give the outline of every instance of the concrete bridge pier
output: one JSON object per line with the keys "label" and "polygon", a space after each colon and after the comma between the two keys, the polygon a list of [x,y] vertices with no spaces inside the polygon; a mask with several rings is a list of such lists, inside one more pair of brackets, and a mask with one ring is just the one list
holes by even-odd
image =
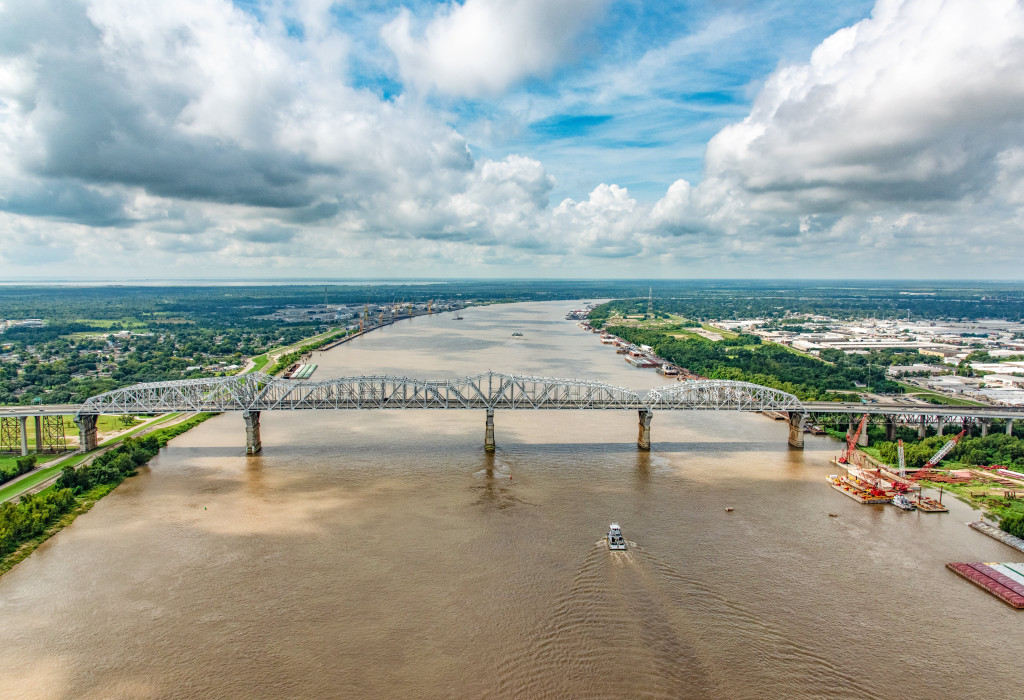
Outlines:
{"label": "concrete bridge pier", "polygon": [[919,423],[918,432],[918,436],[921,440],[925,439],[927,435],[926,418],[925,416],[920,416]]}
{"label": "concrete bridge pier", "polygon": [[262,452],[262,447],[260,435],[260,411],[247,411],[242,414],[246,428],[246,455],[258,455]]}
{"label": "concrete bridge pier", "polygon": [[27,426],[27,416],[19,416],[20,428],[20,450],[22,456],[28,456]]}
{"label": "concrete bridge pier", "polygon": [[941,436],[943,434],[944,424],[945,423],[944,416],[936,416],[937,424],[937,435]]}
{"label": "concrete bridge pier", "polygon": [[885,431],[886,441],[891,442],[896,441],[897,430],[897,424],[895,418],[892,416],[886,416],[885,421]]}
{"label": "concrete bridge pier", "polygon": [[651,447],[650,431],[653,414],[649,409],[639,409],[639,429],[637,445],[639,450],[649,451]]}
{"label": "concrete bridge pier", "polygon": [[93,414],[77,415],[74,419],[79,431],[79,453],[86,453],[97,448],[98,443],[97,424],[98,415]]}
{"label": "concrete bridge pier", "polygon": [[991,422],[987,419],[980,419],[979,422],[981,426],[981,437],[987,437],[989,429],[989,424]]}
{"label": "concrete bridge pier", "polygon": [[494,409],[489,407],[486,411],[485,434],[485,451],[490,452],[495,451],[494,418]]}
{"label": "concrete bridge pier", "polygon": [[1012,435],[1014,419],[1007,419],[1005,431],[1006,435]]}
{"label": "concrete bridge pier", "polygon": [[804,426],[806,419],[806,415],[801,413],[789,413],[789,430],[788,443],[791,448],[803,449],[804,445]]}
{"label": "concrete bridge pier", "polygon": [[43,451],[42,417],[40,416],[34,416],[35,430],[35,438],[36,452],[39,453]]}
{"label": "concrete bridge pier", "polygon": [[857,444],[860,446],[868,446],[869,442],[868,433],[871,422],[870,417],[866,423],[865,421],[864,427],[860,434],[858,438]]}

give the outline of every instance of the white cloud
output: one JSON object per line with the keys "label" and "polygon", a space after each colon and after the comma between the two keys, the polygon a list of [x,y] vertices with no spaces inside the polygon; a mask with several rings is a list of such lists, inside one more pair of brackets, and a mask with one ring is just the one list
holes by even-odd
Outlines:
{"label": "white cloud", "polygon": [[603,14],[607,0],[466,0],[462,5],[451,1],[425,27],[422,38],[414,37],[413,16],[405,9],[381,31],[383,39],[396,55],[404,80],[425,89],[434,89],[451,95],[472,96],[497,93],[526,77],[547,75],[571,53],[575,39]]}
{"label": "white cloud", "polygon": [[552,233],[567,252],[576,252],[598,257],[626,257],[636,255],[644,249],[638,229],[643,211],[629,195],[625,188],[601,183],[593,190],[587,200],[579,202],[569,199],[563,200],[553,212]]}
{"label": "white cloud", "polygon": [[[724,129],[708,143],[702,180],[676,179],[657,203],[639,202],[635,193],[662,176],[651,175],[628,190],[588,165],[555,171],[526,149],[509,156],[499,140],[485,157],[475,157],[454,116],[437,111],[431,100],[380,96],[348,83],[353,42],[333,25],[328,0],[270,3],[261,21],[223,0],[179,0],[173,7],[116,0],[41,0],[0,4],[0,262],[48,273],[47,261],[60,254],[97,274],[220,274],[238,268],[349,275],[480,272],[500,263],[512,274],[548,270],[553,274],[674,273],[677,265],[705,274],[820,274],[830,262],[889,276],[930,267],[964,277],[982,269],[1019,274],[1006,259],[1021,255],[1024,193],[1024,6],[1012,0],[881,0],[870,18],[831,36],[804,63],[782,66],[768,77],[746,118]],[[406,12],[383,31],[407,81],[453,95],[484,95],[563,66],[605,3],[471,0],[448,5],[419,32]],[[733,33],[723,18],[687,41],[677,40],[586,86],[597,101],[631,95],[631,81],[650,81]],[[580,135],[580,152],[600,154],[603,144]],[[972,241],[953,260],[944,255],[951,241]],[[552,204],[558,172],[560,192],[591,192]],[[516,98],[526,114],[533,96],[526,91]],[[660,137],[687,127],[663,125]],[[637,97],[638,115],[650,104]]]}
{"label": "white cloud", "polygon": [[[1018,220],[1021,188],[1020,143],[1024,142],[1024,6],[1013,0],[944,0],[879,0],[872,17],[833,34],[815,50],[809,63],[782,67],[767,80],[747,118],[720,131],[707,146],[704,180],[683,200],[684,185],[676,182],[655,209],[655,223],[670,233],[672,226],[690,228],[699,220],[707,229],[753,242],[752,251],[771,250],[771,239],[792,239],[781,245],[799,249],[809,258],[828,249],[845,256],[859,247],[921,252],[921,244],[982,229],[990,232],[992,219]],[[1020,251],[1017,232],[1009,228],[995,236]]]}

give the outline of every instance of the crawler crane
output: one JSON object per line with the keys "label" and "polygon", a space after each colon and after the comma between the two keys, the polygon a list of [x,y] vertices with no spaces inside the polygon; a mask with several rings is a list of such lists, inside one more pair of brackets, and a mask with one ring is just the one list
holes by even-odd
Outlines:
{"label": "crawler crane", "polygon": [[861,433],[864,429],[870,415],[866,413],[862,418],[858,426],[852,436],[847,434],[847,446],[837,461],[842,464],[848,464],[857,447],[857,442]]}

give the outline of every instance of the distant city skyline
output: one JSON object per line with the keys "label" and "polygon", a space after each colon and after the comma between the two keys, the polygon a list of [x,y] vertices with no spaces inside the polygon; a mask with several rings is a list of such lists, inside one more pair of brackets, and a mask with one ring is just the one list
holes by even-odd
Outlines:
{"label": "distant city skyline", "polygon": [[1024,222],[1024,4],[1016,0],[855,0],[835,6],[805,0],[685,0],[675,3],[602,0],[466,0],[462,1],[184,0],[172,4],[101,0],[0,1],[0,280],[348,280],[480,278],[724,278],[1020,280]]}

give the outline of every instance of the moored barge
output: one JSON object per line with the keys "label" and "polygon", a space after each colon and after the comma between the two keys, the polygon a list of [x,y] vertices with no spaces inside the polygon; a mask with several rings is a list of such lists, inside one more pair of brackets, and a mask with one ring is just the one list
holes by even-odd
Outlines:
{"label": "moored barge", "polygon": [[1024,609],[1024,564],[1016,563],[969,563],[953,562],[946,565],[950,570],[985,590],[1016,609]]}

